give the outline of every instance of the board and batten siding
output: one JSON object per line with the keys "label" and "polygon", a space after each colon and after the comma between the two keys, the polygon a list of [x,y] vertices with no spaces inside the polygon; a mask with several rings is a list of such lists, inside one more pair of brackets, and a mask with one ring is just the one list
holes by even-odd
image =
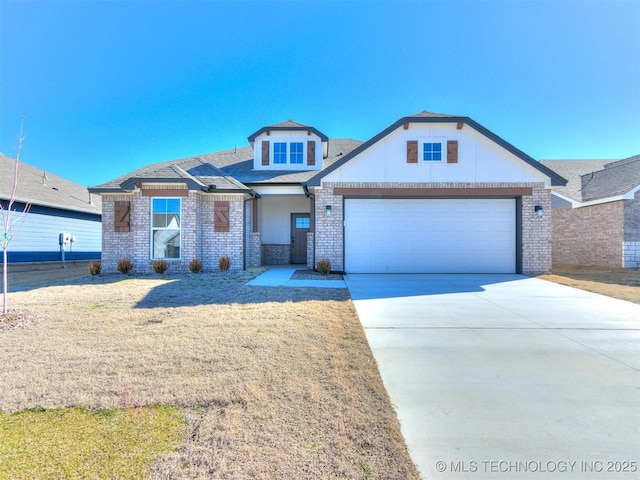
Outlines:
{"label": "board and batten siding", "polygon": [[[456,182],[482,183],[501,182],[549,182],[548,178],[541,172],[524,162],[513,154],[467,125],[458,131],[455,124],[410,124],[408,129],[399,128],[346,163],[323,178],[323,182],[429,182],[433,183]],[[420,142],[438,139],[448,149],[455,145],[456,153],[455,160],[449,159],[446,150],[442,162],[426,162],[421,160]]]}
{"label": "board and batten siding", "polygon": [[[8,247],[8,263],[22,262],[57,261],[61,260],[59,238],[59,233],[68,233],[75,236],[76,240],[72,245],[65,245],[65,252],[66,260],[73,260],[100,259],[102,231],[100,216],[34,206],[28,214],[15,225],[13,233],[14,237]],[[22,210],[23,206],[19,205],[18,211]],[[22,214],[17,212],[16,217]]]}

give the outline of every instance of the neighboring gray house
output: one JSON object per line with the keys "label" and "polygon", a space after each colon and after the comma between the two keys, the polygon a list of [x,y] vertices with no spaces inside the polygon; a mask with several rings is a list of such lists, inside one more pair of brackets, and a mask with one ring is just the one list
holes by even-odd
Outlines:
{"label": "neighboring gray house", "polygon": [[[29,201],[32,205],[29,213],[14,229],[15,238],[11,242],[7,251],[9,263],[61,261],[60,233],[66,233],[69,241],[73,236],[74,242],[67,241],[63,246],[66,260],[78,260],[99,259],[101,254],[101,198],[90,194],[87,188],[19,161],[19,181],[17,187],[14,209],[21,212]],[[0,153],[0,202],[6,210],[13,187],[15,159]]]}
{"label": "neighboring gray house", "polygon": [[328,258],[334,270],[350,272],[549,272],[551,265],[551,189],[567,181],[468,117],[422,112],[399,119],[368,141],[330,139],[316,128],[291,121],[263,127],[248,137],[250,146],[149,165],[89,190],[103,197],[103,272],[114,272],[119,259],[129,257],[138,271],[150,272],[153,259],[166,259],[172,263],[169,268],[184,271],[192,258],[199,258],[207,270],[216,269],[220,255],[229,255],[233,269],[275,264],[301,264],[313,268],[317,259]]}
{"label": "neighboring gray house", "polygon": [[552,211],[553,263],[595,266],[634,268],[640,268],[640,154],[621,160],[550,160],[541,162],[568,180],[567,185],[552,191]]}

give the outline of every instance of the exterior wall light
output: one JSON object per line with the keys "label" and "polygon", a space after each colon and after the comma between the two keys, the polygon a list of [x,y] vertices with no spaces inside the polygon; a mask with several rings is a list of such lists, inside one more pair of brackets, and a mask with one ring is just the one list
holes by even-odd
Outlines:
{"label": "exterior wall light", "polygon": [[543,213],[543,207],[540,205],[535,205],[534,208],[534,210],[538,217],[542,217]]}
{"label": "exterior wall light", "polygon": [[326,205],[325,209],[326,215],[327,216],[331,216],[331,214],[332,206],[330,205]]}

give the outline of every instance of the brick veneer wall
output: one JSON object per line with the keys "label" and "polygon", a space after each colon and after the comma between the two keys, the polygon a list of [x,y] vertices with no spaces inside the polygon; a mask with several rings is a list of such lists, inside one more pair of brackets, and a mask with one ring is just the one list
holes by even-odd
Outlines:
{"label": "brick veneer wall", "polygon": [[[186,272],[190,261],[196,257],[202,262],[204,271],[218,270],[218,257],[228,255],[231,260],[231,269],[243,269],[244,248],[242,223],[244,199],[242,195],[204,195],[191,191],[186,197],[182,197],[181,218],[181,258],[177,260],[168,260],[170,272]],[[103,240],[102,257],[102,272],[107,273],[117,273],[117,261],[123,258],[130,258],[135,266],[131,273],[152,273],[150,209],[152,197],[142,196],[141,191],[125,195],[102,195],[103,210],[102,233]],[[114,232],[114,209],[116,201],[130,201],[130,232]],[[229,201],[229,232],[214,232],[214,205],[216,201]]]}
{"label": "brick veneer wall", "polygon": [[[344,220],[343,197],[333,194],[334,188],[509,188],[532,187],[532,195],[522,197],[521,206],[522,232],[521,236],[522,272],[530,275],[548,273],[551,268],[551,199],[550,192],[544,188],[544,183],[385,183],[325,183],[322,187],[315,190],[315,219],[316,223],[315,238],[315,259],[327,258],[331,261],[333,270],[344,270],[343,257],[343,224]],[[544,213],[542,217],[538,217],[534,210],[534,205],[542,205]],[[331,215],[327,216],[325,212],[325,205],[331,205]]]}
{"label": "brick veneer wall", "polygon": [[553,263],[563,264],[618,267],[622,266],[623,221],[624,205],[623,201],[619,201],[578,208],[568,206],[552,209]]}
{"label": "brick veneer wall", "polygon": [[307,232],[307,268],[312,270],[315,268],[314,261],[314,232]]}
{"label": "brick veneer wall", "polygon": [[[551,196],[550,191],[545,189],[543,184],[535,184],[531,196],[522,196],[521,201],[521,214],[522,226],[521,237],[522,259],[522,273],[529,275],[545,274],[551,272],[552,260],[552,236],[551,227],[552,219]],[[543,214],[540,218],[534,210],[537,205],[543,207]]]}
{"label": "brick veneer wall", "polygon": [[640,191],[636,192],[633,200],[626,200],[624,203],[624,240],[630,242],[640,242]]}
{"label": "brick veneer wall", "polygon": [[[193,219],[201,223],[200,242],[200,254],[204,270],[218,270],[218,261],[221,256],[229,256],[232,270],[243,270],[244,242],[243,235],[244,199],[243,195],[216,195],[198,195],[198,201],[200,205],[200,214],[199,219]],[[214,228],[214,206],[216,201],[229,201],[229,232],[216,232]]]}
{"label": "brick veneer wall", "polygon": [[624,203],[624,225],[623,260],[623,268],[640,268],[640,191],[637,191],[633,200],[626,200]]}
{"label": "brick veneer wall", "polygon": [[262,244],[262,260],[264,265],[288,265],[290,262],[290,244]]}
{"label": "brick veneer wall", "polygon": [[258,267],[262,265],[262,257],[261,234],[258,232],[251,232],[249,235],[247,250],[247,267],[250,268],[254,267]]}
{"label": "brick veneer wall", "polygon": [[130,217],[133,223],[137,209],[135,201],[135,195],[102,195],[102,241],[101,268],[103,273],[117,273],[117,263],[122,258],[128,258],[134,261],[134,239],[135,233],[133,229],[128,232],[115,232],[114,227],[115,201],[126,201],[131,202]]}

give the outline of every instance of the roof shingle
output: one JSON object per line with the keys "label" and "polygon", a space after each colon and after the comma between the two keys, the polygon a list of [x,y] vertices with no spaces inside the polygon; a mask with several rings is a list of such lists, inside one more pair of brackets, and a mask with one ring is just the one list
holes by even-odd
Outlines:
{"label": "roof shingle", "polygon": [[[16,192],[16,200],[23,203],[30,202],[35,205],[101,215],[101,198],[97,196],[90,196],[88,188],[20,161],[18,165],[19,179]],[[13,186],[15,159],[0,153],[0,199],[7,200],[11,197],[11,193]]]}

